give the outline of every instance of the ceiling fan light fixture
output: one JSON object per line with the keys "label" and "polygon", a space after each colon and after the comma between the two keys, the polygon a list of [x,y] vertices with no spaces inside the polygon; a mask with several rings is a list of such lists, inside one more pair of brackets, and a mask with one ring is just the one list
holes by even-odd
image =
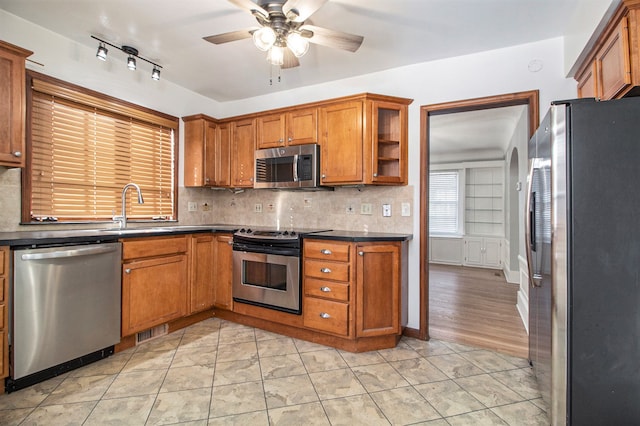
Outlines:
{"label": "ceiling fan light fixture", "polygon": [[300,57],[307,53],[309,48],[309,44],[308,39],[305,38],[298,33],[292,32],[287,35],[286,41],[288,47],[296,57]]}
{"label": "ceiling fan light fixture", "polygon": [[267,61],[272,65],[278,66],[283,65],[284,61],[284,48],[279,46],[273,45],[269,50],[267,54]]}
{"label": "ceiling fan light fixture", "polygon": [[264,51],[268,51],[274,44],[277,38],[275,31],[269,27],[263,27],[258,30],[254,32],[252,36],[254,43],[258,49]]}

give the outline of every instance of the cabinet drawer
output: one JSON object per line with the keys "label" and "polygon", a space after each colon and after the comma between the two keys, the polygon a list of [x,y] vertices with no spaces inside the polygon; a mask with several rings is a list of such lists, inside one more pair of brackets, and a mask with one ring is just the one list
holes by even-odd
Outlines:
{"label": "cabinet drawer", "polygon": [[304,294],[307,296],[313,296],[347,302],[349,299],[348,289],[349,291],[349,285],[330,281],[321,280],[313,278],[305,278],[304,283]]}
{"label": "cabinet drawer", "polygon": [[304,242],[304,257],[307,258],[323,259],[327,260],[348,262],[349,260],[350,244],[332,241],[306,240]]}
{"label": "cabinet drawer", "polygon": [[125,240],[123,244],[123,259],[130,259],[151,257],[187,252],[187,235],[172,237],[149,238]]}
{"label": "cabinet drawer", "polygon": [[304,260],[304,275],[307,277],[311,277],[323,279],[348,282],[349,280],[349,264],[347,263],[330,262],[317,260]]}
{"label": "cabinet drawer", "polygon": [[309,297],[304,298],[303,315],[303,323],[305,327],[311,328],[330,333],[346,336],[348,335],[348,304]]}

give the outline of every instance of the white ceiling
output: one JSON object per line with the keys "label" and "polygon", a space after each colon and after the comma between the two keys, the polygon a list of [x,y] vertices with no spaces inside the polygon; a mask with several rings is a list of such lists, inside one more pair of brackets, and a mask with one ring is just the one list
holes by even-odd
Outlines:
{"label": "white ceiling", "polygon": [[435,163],[481,160],[490,160],[503,159],[506,151],[514,135],[515,129],[520,119],[526,119],[527,106],[523,105],[513,106],[437,115],[429,116],[429,138],[430,160]]}
{"label": "white ceiling", "polygon": [[[354,53],[313,45],[302,59],[300,67],[281,71],[282,81],[269,86],[270,68],[261,52],[247,39],[216,46],[203,40],[205,36],[256,26],[256,21],[250,14],[223,0],[0,0],[0,8],[82,44],[97,48],[97,42],[89,37],[94,35],[118,45],[129,45],[137,48],[141,56],[163,65],[162,78],[221,102],[251,97],[401,66],[537,41],[563,35],[565,24],[583,0],[330,0],[310,18],[314,25],[365,36],[361,49]],[[124,62],[124,53],[111,51],[113,55]]]}

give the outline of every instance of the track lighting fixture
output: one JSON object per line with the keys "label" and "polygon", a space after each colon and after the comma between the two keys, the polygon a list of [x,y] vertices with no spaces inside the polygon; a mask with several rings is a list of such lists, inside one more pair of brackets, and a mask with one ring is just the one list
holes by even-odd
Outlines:
{"label": "track lighting fixture", "polygon": [[104,40],[102,40],[92,35],[90,37],[100,42],[96,55],[97,58],[101,60],[106,61],[108,51],[106,45],[113,47],[127,54],[128,55],[127,62],[127,67],[131,70],[136,70],[137,66],[136,62],[136,58],[153,65],[153,69],[150,77],[157,82],[160,78],[160,71],[162,66],[140,56],[137,49],[133,47],[124,45],[125,46],[117,46]]}

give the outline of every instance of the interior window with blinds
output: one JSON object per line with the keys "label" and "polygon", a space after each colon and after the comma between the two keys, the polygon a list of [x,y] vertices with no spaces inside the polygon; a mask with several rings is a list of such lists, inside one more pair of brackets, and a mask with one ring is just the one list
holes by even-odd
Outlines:
{"label": "interior window with blinds", "polygon": [[430,234],[461,234],[460,224],[461,225],[459,204],[460,200],[459,171],[438,171],[429,173],[429,230]]}
{"label": "interior window with blinds", "polygon": [[110,219],[121,212],[122,187],[132,181],[140,186],[145,204],[138,204],[133,190],[127,193],[127,217],[131,219],[176,219],[175,139],[179,119],[106,97],[84,89],[48,78],[41,80],[33,76],[30,100],[30,135],[27,168],[28,179],[26,187],[31,189],[23,217],[27,221],[74,221]]}

